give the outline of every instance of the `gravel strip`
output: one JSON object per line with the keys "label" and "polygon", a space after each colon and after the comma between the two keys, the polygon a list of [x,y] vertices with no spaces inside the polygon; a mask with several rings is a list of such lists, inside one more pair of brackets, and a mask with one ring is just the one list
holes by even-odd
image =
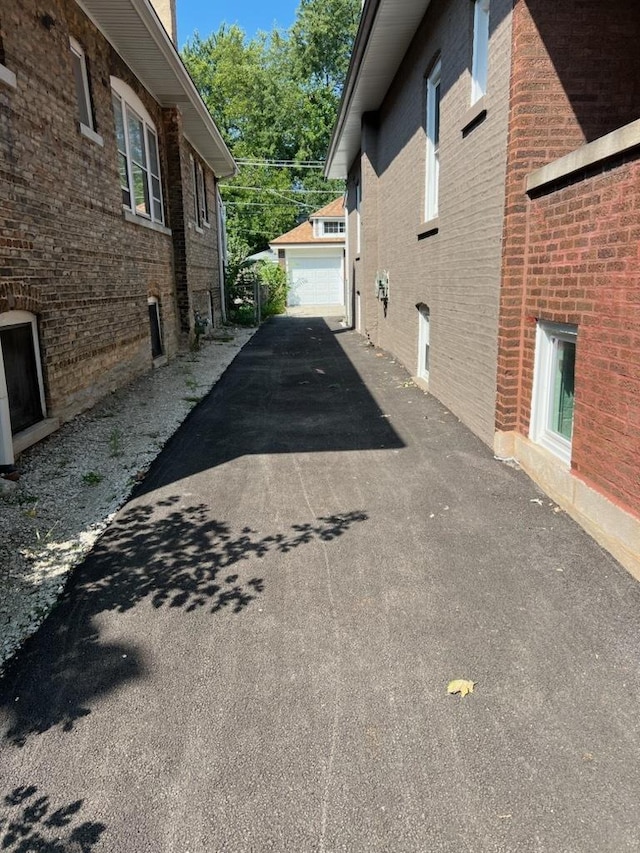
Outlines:
{"label": "gravel strip", "polygon": [[144,375],[66,424],[50,438],[25,452],[18,461],[22,474],[18,484],[0,479],[0,676],[3,664],[43,622],[63,589],[69,571],[82,560],[161,449],[199,400],[210,390],[256,329],[228,328],[217,331],[212,339],[203,341],[199,351],[182,354],[167,365]]}

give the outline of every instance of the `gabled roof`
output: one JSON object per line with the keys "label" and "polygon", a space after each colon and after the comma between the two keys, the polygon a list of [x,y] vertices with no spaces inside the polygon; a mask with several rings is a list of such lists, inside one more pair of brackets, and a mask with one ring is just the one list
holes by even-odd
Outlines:
{"label": "gabled roof", "polygon": [[310,215],[310,220],[321,218],[339,218],[345,216],[344,196],[341,196]]}
{"label": "gabled roof", "polygon": [[344,197],[341,196],[310,215],[309,219],[287,232],[270,241],[269,245],[313,244],[322,245],[343,244],[345,240],[344,235],[333,235],[329,237],[315,237],[313,231],[313,220],[321,218],[343,218],[345,214],[344,203]]}
{"label": "gabled roof", "polygon": [[186,69],[174,45],[161,23],[149,0],[76,0],[77,3],[110,43],[161,107],[178,107],[183,117],[183,135],[218,177],[226,177],[236,174],[237,168],[233,158]]}
{"label": "gabled roof", "polygon": [[380,106],[397,72],[403,58],[429,5],[431,0],[366,0],[355,41],[338,115],[325,165],[325,176],[329,178],[345,178],[350,167],[360,148],[362,116],[367,112],[376,111]]}

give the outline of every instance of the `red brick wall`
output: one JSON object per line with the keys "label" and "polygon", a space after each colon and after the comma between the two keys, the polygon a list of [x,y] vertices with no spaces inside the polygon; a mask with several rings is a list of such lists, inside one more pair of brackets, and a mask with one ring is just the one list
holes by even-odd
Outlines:
{"label": "red brick wall", "polygon": [[[616,3],[601,8],[595,3],[568,2],[559,11],[557,4],[540,0],[519,0],[515,3],[511,92],[511,110],[506,194],[496,428],[529,433],[536,323],[537,319],[577,324],[576,403],[572,452],[572,471],[627,508],[638,513],[640,493],[640,161],[632,156],[600,167],[589,176],[580,175],[529,199],[524,191],[527,174],[590,141],[595,133],[606,132],[639,117],[629,110],[629,92],[622,83],[628,78],[628,67],[638,69],[637,48],[628,37],[629,29],[640,32],[638,10],[625,9],[636,20],[625,27],[614,25],[622,4]],[[621,79],[609,86],[607,104],[594,94],[597,72],[592,59],[598,50],[610,58],[603,75],[618,73]]]}

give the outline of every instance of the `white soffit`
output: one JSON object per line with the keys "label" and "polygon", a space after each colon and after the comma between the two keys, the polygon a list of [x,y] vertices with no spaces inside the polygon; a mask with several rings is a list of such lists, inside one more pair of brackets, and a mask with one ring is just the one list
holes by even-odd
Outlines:
{"label": "white soffit", "polygon": [[102,33],[157,102],[163,107],[177,106],[182,114],[184,136],[219,178],[231,176],[237,171],[233,158],[187,71],[173,43],[167,34],[149,0],[75,0]]}
{"label": "white soffit", "polygon": [[366,0],[353,50],[351,61],[327,158],[325,173],[326,178],[345,178],[349,168],[360,148],[362,117],[364,113],[378,110],[396,74],[404,56],[429,5],[431,0]]}

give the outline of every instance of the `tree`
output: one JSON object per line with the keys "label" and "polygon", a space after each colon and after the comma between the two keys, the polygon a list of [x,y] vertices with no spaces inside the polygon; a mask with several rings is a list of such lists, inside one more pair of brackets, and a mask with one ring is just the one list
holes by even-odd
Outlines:
{"label": "tree", "polygon": [[197,33],[182,51],[185,64],[235,158],[245,162],[235,178],[220,186],[227,209],[227,225],[230,237],[236,244],[244,242],[251,252],[265,248],[270,240],[295,226],[312,212],[343,192],[344,184],[339,181],[324,182],[321,164],[306,169],[307,161],[323,161],[328,148],[360,11],[360,0],[302,0],[295,22],[290,31],[273,30],[248,40],[241,27],[223,25],[204,40]]}

